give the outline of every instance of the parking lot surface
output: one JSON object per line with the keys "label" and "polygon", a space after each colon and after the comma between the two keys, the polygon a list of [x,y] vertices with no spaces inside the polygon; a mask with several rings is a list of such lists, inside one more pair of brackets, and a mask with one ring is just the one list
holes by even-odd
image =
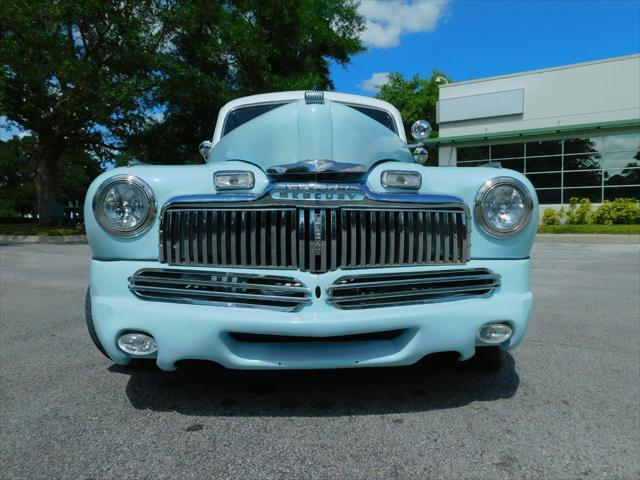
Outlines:
{"label": "parking lot surface", "polygon": [[84,322],[84,296],[88,280],[90,252],[86,245],[29,245],[0,247],[0,478],[93,478],[381,478],[640,478],[640,253],[638,245],[590,245],[536,244],[532,256],[535,305],[528,333],[522,345],[508,356],[506,366],[500,373],[480,373],[447,358],[437,358],[409,368],[298,372],[239,372],[191,363],[172,373],[119,367],[100,355],[90,341]]}

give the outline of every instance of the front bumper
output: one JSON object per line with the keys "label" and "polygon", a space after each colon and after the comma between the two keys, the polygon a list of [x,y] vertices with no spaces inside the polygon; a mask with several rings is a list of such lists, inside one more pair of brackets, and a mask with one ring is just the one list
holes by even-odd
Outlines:
{"label": "front bumper", "polygon": [[[171,268],[153,261],[91,261],[91,296],[93,320],[97,335],[109,356],[117,363],[126,364],[131,359],[117,347],[117,337],[128,331],[141,331],[152,335],[158,344],[157,363],[162,370],[173,370],[178,360],[194,359],[214,361],[228,368],[245,369],[299,369],[410,365],[432,352],[457,351],[461,360],[472,358],[479,343],[476,338],[477,330],[486,323],[507,322],[513,327],[513,336],[501,348],[512,349],[521,341],[526,331],[532,304],[530,285],[530,260],[473,260],[457,267],[450,266],[408,267],[361,270],[363,274],[390,272],[425,271],[458,268],[487,268],[502,276],[501,285],[492,297],[358,310],[340,310],[326,303],[326,290],[344,271],[329,272],[320,275],[290,270],[269,270],[269,274],[295,277],[302,281],[314,292],[319,286],[321,298],[314,296],[312,304],[296,312],[282,312],[256,308],[233,308],[221,306],[180,304],[142,300],[129,291],[127,278],[142,268]],[[313,337],[328,337],[395,330],[406,330],[400,337],[392,339],[345,342],[320,341],[316,342],[266,343],[245,342],[233,339],[228,332]],[[232,269],[238,272],[257,273],[250,269]],[[215,270],[210,267],[193,270]]]}

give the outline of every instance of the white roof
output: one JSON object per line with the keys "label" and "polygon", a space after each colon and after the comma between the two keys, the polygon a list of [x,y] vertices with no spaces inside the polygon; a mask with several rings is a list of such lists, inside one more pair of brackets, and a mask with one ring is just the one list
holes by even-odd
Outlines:
{"label": "white roof", "polygon": [[[298,91],[278,92],[249,96],[240,98],[227,103],[219,111],[212,142],[215,144],[220,140],[225,117],[232,110],[240,106],[262,104],[277,103],[304,99],[305,91]],[[365,106],[375,108],[389,112],[393,117],[397,127],[399,138],[406,143],[406,136],[404,130],[400,113],[394,106],[387,102],[371,97],[324,91],[324,97],[325,99],[351,105]]]}

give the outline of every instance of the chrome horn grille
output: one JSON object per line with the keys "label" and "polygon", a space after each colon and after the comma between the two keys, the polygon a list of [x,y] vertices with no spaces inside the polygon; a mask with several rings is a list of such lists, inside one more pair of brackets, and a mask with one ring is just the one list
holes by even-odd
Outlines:
{"label": "chrome horn grille", "polygon": [[141,299],[167,302],[262,308],[266,308],[285,311],[292,311],[311,302],[311,291],[300,281],[291,277],[185,270],[163,269],[142,269],[129,278],[129,289]]}
{"label": "chrome horn grille", "polygon": [[440,301],[450,301],[476,297],[491,296],[500,285],[500,276],[486,269],[461,269],[424,272],[399,273],[349,276],[341,277],[332,285],[328,289],[328,302],[341,309],[383,307]]}
{"label": "chrome horn grille", "polygon": [[275,206],[224,206],[212,204],[198,205],[177,203],[165,208],[162,216],[160,238],[160,262],[176,265],[199,265],[233,267],[288,268],[319,273],[341,269],[408,265],[459,264],[468,261],[470,229],[468,215],[464,204],[433,206],[421,204],[394,206],[381,205],[324,207],[291,205]]}

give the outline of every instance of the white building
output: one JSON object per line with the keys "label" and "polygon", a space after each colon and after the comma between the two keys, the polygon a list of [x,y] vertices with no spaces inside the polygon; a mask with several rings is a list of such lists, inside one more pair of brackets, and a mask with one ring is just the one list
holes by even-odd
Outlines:
{"label": "white building", "polygon": [[493,163],[525,173],[536,188],[541,204],[567,204],[571,197],[589,198],[595,203],[619,197],[640,197],[640,54],[590,62],[449,84],[441,86],[438,109],[439,138],[428,143],[439,148],[438,162],[442,166],[477,166]]}

